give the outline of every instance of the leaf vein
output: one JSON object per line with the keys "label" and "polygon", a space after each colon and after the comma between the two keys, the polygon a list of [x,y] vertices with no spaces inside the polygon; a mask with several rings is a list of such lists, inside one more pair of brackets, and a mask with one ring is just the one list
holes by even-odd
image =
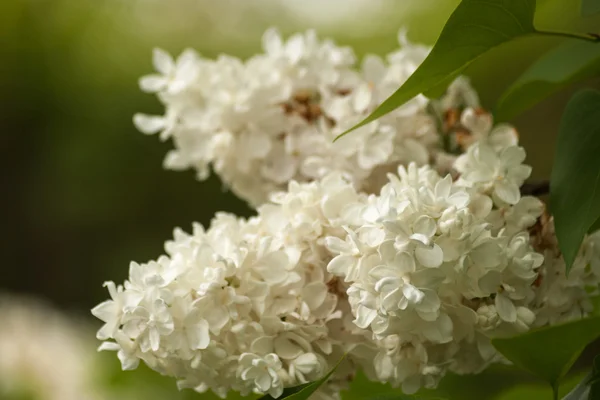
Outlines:
{"label": "leaf vein", "polygon": [[525,32],[526,31],[518,17],[503,5],[491,2],[485,1],[478,1],[478,3],[484,4],[490,6],[498,8],[505,12],[505,14],[509,15],[516,23],[523,32]]}
{"label": "leaf vein", "polygon": [[484,25],[474,24],[465,24],[461,26],[463,27],[467,27],[480,28],[496,34],[504,38],[508,39],[512,38],[510,36],[502,32],[490,27]]}

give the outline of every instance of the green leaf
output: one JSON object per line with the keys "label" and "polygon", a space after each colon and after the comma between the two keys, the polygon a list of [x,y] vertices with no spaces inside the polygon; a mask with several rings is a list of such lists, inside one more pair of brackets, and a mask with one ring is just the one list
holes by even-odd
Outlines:
{"label": "green leaf", "polygon": [[584,80],[600,73],[600,46],[595,43],[579,41],[567,41],[562,45],[548,52],[527,69],[507,90],[501,97],[497,105],[495,115],[498,120],[509,120],[559,90],[576,82]]}
{"label": "green leaf", "polygon": [[[471,63],[489,50],[513,39],[535,33],[533,22],[536,0],[463,0],[449,18],[431,52],[423,62],[401,87],[370,114],[367,118],[351,129],[355,129],[377,119],[393,110],[419,94],[434,88],[458,75]],[[338,136],[336,140],[346,134],[349,130]]]}
{"label": "green leaf", "polygon": [[[522,384],[516,385],[504,392],[499,396],[493,397],[493,400],[520,400],[543,399],[551,399],[553,393],[551,388],[543,381],[541,381],[534,384]],[[569,373],[561,382],[558,392],[559,396],[566,396],[584,379],[587,374],[579,372],[574,374]]]}
{"label": "green leaf", "polygon": [[[338,362],[327,374],[320,379],[313,382],[300,385],[291,388],[285,389],[283,394],[276,399],[280,400],[286,399],[289,400],[306,400],[322,385],[327,382],[330,377],[337,368],[343,361],[345,357],[344,355]],[[259,400],[274,400],[272,396],[267,395],[260,398]]]}
{"label": "green leaf", "polygon": [[550,182],[550,209],[554,216],[557,239],[566,264],[568,272],[578,252],[584,236],[600,216],[600,146],[600,91],[590,90],[583,90],[574,95],[569,102],[564,112],[561,120],[557,142],[557,149]]}
{"label": "green leaf", "polygon": [[400,393],[392,393],[384,395],[378,395],[374,397],[369,397],[368,400],[445,400],[438,397],[429,397],[418,395],[408,395]]}
{"label": "green leaf", "polygon": [[539,329],[511,338],[492,339],[492,343],[497,350],[516,365],[531,372],[549,382],[556,391],[558,387],[560,379],[564,377],[588,343],[600,336],[600,317],[594,317],[563,324]]}
{"label": "green leaf", "polygon": [[588,234],[589,232],[590,234],[599,230],[600,230],[600,218],[594,222],[588,230]]}
{"label": "green leaf", "polygon": [[600,12],[600,0],[582,0],[581,10],[581,14],[586,17],[594,14]]}
{"label": "green leaf", "polygon": [[536,5],[536,0],[462,0],[448,20],[429,55],[403,85],[362,121],[353,127],[337,136],[337,140],[353,130],[371,122],[392,111],[421,93],[438,93],[440,88],[461,73],[465,68],[490,50],[513,40],[535,34],[575,38],[595,42],[600,42],[598,35],[551,31],[543,31],[535,28],[533,23]]}

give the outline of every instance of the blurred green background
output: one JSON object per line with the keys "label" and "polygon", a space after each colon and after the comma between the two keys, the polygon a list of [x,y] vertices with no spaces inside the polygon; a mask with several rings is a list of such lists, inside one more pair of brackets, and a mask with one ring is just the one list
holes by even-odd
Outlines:
{"label": "blurred green background", "polygon": [[[131,260],[146,261],[157,257],[176,226],[189,229],[193,220],[206,224],[218,209],[245,215],[252,213],[243,203],[224,190],[216,177],[199,184],[191,172],[175,172],[162,170],[162,159],[171,145],[137,132],[131,123],[134,112],[161,113],[162,108],[155,98],[138,91],[137,78],[151,72],[151,49],[157,45],[175,54],[190,46],[209,58],[223,52],[245,58],[259,51],[262,31],[276,25],[286,34],[315,27],[321,36],[333,37],[339,43],[353,46],[359,56],[369,53],[384,54],[396,48],[397,29],[407,25],[410,40],[432,44],[458,0],[12,0],[1,0],[0,5],[0,103],[2,182],[2,239],[3,270],[0,279],[0,290],[39,296],[68,311],[89,318],[89,309],[107,297],[101,282],[108,280],[123,281]],[[491,52],[467,71],[485,106],[491,109],[500,94],[534,59],[561,40],[553,38],[531,38]],[[552,97],[515,121],[537,178],[548,177],[560,113],[573,89]],[[581,31],[600,31],[600,18],[580,19],[578,0],[539,0],[538,26],[546,28]]]}

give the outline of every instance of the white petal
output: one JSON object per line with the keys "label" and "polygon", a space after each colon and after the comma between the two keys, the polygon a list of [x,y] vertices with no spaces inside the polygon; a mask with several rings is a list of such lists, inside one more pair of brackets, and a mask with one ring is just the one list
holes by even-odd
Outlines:
{"label": "white petal", "polygon": [[304,40],[302,36],[297,34],[289,38],[285,46],[285,50],[286,54],[291,62],[294,63],[298,62],[302,57],[304,53],[305,43],[304,45]]}
{"label": "white petal", "polygon": [[493,206],[493,201],[487,196],[483,195],[479,195],[473,197],[470,202],[469,206],[469,210],[477,217],[482,219],[488,216],[491,211]]}
{"label": "white petal", "polygon": [[379,281],[381,279],[388,277],[397,276],[397,270],[394,268],[390,266],[385,265],[381,265],[376,267],[369,271],[369,276],[375,280],[375,281]]}
{"label": "white petal", "polygon": [[165,89],[168,83],[167,79],[160,75],[148,75],[140,78],[139,83],[140,89],[145,92],[150,93],[154,93]]}
{"label": "white petal", "polygon": [[473,108],[466,108],[461,115],[461,122],[465,127],[479,135],[486,135],[490,130],[492,126],[492,120],[491,115],[486,113],[482,114],[477,113]]}
{"label": "white petal", "polygon": [[111,321],[111,323],[108,323],[104,325],[97,331],[96,338],[100,340],[106,340],[113,337],[114,333],[118,327],[118,321]]}
{"label": "white petal", "polygon": [[378,165],[386,163],[388,161],[394,146],[392,142],[394,137],[381,131],[380,131],[369,138],[363,145],[358,155],[358,162],[360,167],[368,170],[373,168]]}
{"label": "white petal", "polygon": [[117,317],[117,313],[121,310],[117,310],[115,301],[109,300],[98,305],[91,310],[92,315],[101,320],[107,322]]}
{"label": "white petal", "polygon": [[362,64],[362,69],[365,80],[371,84],[376,84],[383,78],[387,71],[387,67],[383,61],[379,56],[369,54],[364,57]]}
{"label": "white petal", "polygon": [[302,354],[303,352],[302,348],[284,336],[278,336],[273,343],[275,352],[283,359],[288,360],[296,358]]}
{"label": "white petal", "polygon": [[148,134],[154,134],[160,131],[166,127],[166,122],[164,117],[160,116],[152,116],[140,113],[136,113],[133,118],[133,122],[137,129],[143,133]]}
{"label": "white petal", "polygon": [[514,146],[518,144],[518,135],[514,127],[510,125],[506,124],[499,124],[494,128],[490,134],[489,139],[490,144],[496,148],[505,148],[510,146]]}
{"label": "white petal", "polygon": [[506,296],[502,294],[497,294],[495,300],[495,304],[498,314],[503,321],[510,322],[516,322],[517,318],[517,312],[515,307],[511,300]]}
{"label": "white petal", "polygon": [[450,194],[452,186],[452,178],[449,174],[435,184],[435,193],[436,197],[441,198],[447,198]]}
{"label": "white petal", "polygon": [[418,310],[425,312],[436,312],[440,309],[441,302],[437,294],[434,290],[428,289],[422,289],[423,296],[424,295],[422,299],[419,303]]}
{"label": "white petal", "polygon": [[399,291],[395,285],[395,288],[386,295],[385,295],[381,301],[380,307],[384,310],[390,312],[394,311],[397,309],[405,309],[406,306],[399,305],[401,301],[406,299],[400,295]]}
{"label": "white petal", "polygon": [[490,168],[484,165],[480,165],[477,170],[469,170],[466,175],[463,176],[463,178],[471,182],[477,183],[480,182],[488,182],[492,181],[495,177],[494,171]]}
{"label": "white petal", "polygon": [[287,255],[283,252],[276,252],[270,253],[260,259],[257,263],[257,267],[266,283],[277,284],[282,282],[288,277],[288,267],[289,261]]}
{"label": "white petal", "polygon": [[148,328],[148,334],[150,342],[150,346],[153,351],[158,351],[158,350],[160,346],[160,335],[157,329],[155,328]]}
{"label": "white petal", "polygon": [[268,391],[270,389],[271,385],[271,378],[266,372],[261,374],[254,380],[254,382],[256,386],[260,391],[264,393]]}
{"label": "white petal", "polygon": [[315,354],[311,353],[306,353],[301,355],[294,361],[294,365],[297,369],[299,371],[304,374],[309,374],[317,370],[319,366],[318,360]]}
{"label": "white petal", "polygon": [[308,305],[311,310],[314,310],[321,306],[325,300],[328,290],[327,286],[322,282],[314,282],[309,284],[303,288],[302,293],[304,300]]}
{"label": "white petal", "polygon": [[439,245],[443,252],[444,257],[443,260],[445,262],[457,260],[461,255],[461,249],[459,246],[460,242],[451,238],[447,236],[442,236],[437,240],[437,244]]}
{"label": "white petal", "polygon": [[411,235],[410,234],[410,239],[417,241],[421,244],[427,246],[430,244],[430,238],[427,236],[419,233],[415,233]]}
{"label": "white petal", "polygon": [[265,31],[262,37],[262,44],[263,48],[267,53],[272,54],[276,54],[280,52],[283,46],[282,40],[279,31],[275,28],[270,28]]}
{"label": "white petal", "polygon": [[377,292],[389,292],[394,290],[398,288],[402,281],[401,279],[394,276],[387,276],[377,281],[373,289]]}
{"label": "white petal", "polygon": [[283,385],[282,385],[280,380],[279,379],[279,384],[276,386],[272,386],[269,392],[269,394],[272,398],[276,399],[280,397],[283,393]]}
{"label": "white petal", "polygon": [[424,235],[428,238],[432,237],[435,233],[437,228],[435,221],[431,218],[427,216],[421,216],[413,223],[413,232]]}
{"label": "white petal", "polygon": [[454,206],[458,208],[462,208],[467,206],[469,204],[470,198],[469,194],[463,191],[461,191],[450,195],[447,199],[447,203],[452,206]]}
{"label": "white petal", "polygon": [[435,343],[446,343],[452,341],[452,335],[453,325],[452,321],[449,316],[445,314],[441,314],[437,321],[432,322],[428,322],[425,326],[423,330],[423,335],[429,340]]}
{"label": "white petal", "polygon": [[347,242],[339,238],[330,236],[325,239],[325,244],[328,250],[332,252],[337,254],[351,252],[352,249]]}
{"label": "white petal", "polygon": [[352,93],[353,98],[353,106],[356,111],[360,113],[366,110],[369,106],[371,102],[372,96],[372,92],[367,85],[362,85],[357,88],[355,92]]}
{"label": "white petal", "polygon": [[159,48],[155,48],[153,51],[153,64],[156,70],[164,75],[170,74],[174,69],[174,62],[171,56],[165,51]]}
{"label": "white petal", "polygon": [[126,371],[129,370],[133,370],[137,368],[139,364],[139,359],[134,357],[129,356],[122,351],[118,351],[117,355],[122,365],[122,369]]}
{"label": "white petal", "polygon": [[104,342],[98,347],[98,351],[117,351],[121,350],[121,346],[116,343],[112,342]]}
{"label": "white petal", "polygon": [[515,204],[519,201],[520,197],[520,192],[519,188],[515,183],[505,180],[501,180],[496,183],[494,187],[494,194],[500,199],[505,202],[509,204]]}
{"label": "white petal", "polygon": [[404,296],[409,302],[413,304],[417,304],[421,302],[425,296],[425,294],[421,291],[415,287],[409,284],[404,284],[402,288],[402,291]]}
{"label": "white petal", "polygon": [[482,293],[480,297],[486,297],[493,293],[496,293],[502,281],[502,274],[497,271],[490,271],[478,280],[478,286]]}
{"label": "white petal", "polygon": [[207,348],[210,342],[209,329],[208,322],[205,320],[201,320],[193,326],[187,329],[188,344],[192,350],[205,349]]}
{"label": "white petal", "polygon": [[376,311],[363,306],[358,306],[356,313],[356,318],[353,322],[359,327],[365,329],[368,327],[375,318],[377,314]]}
{"label": "white petal", "polygon": [[427,268],[437,268],[442,264],[443,260],[443,253],[440,247],[435,243],[432,248],[420,246],[415,249],[415,256],[418,262],[422,265]]}
{"label": "white petal", "polygon": [[486,241],[476,247],[471,251],[470,256],[471,260],[479,267],[484,267],[487,269],[495,267],[501,262],[501,258],[504,254],[501,248],[498,243],[490,240],[491,241]]}
{"label": "white petal", "polygon": [[421,381],[420,376],[411,376],[402,381],[402,392],[407,395],[411,395],[415,393],[420,389],[421,389]]}
{"label": "white petal", "polygon": [[530,176],[532,171],[532,167],[528,165],[519,165],[513,166],[507,169],[506,175],[508,179],[520,185]]}
{"label": "white petal", "polygon": [[401,252],[395,255],[393,262],[390,265],[395,268],[402,273],[407,273],[414,272],[416,269],[415,261],[413,257],[409,253],[405,252]]}
{"label": "white petal", "polygon": [[529,309],[525,307],[518,307],[517,310],[518,319],[524,322],[526,325],[531,326],[535,320],[536,316],[534,312]]}
{"label": "white petal", "polygon": [[370,247],[376,248],[384,241],[385,237],[385,232],[383,228],[377,227],[369,227],[361,230],[360,233],[360,241],[366,244]]}
{"label": "white petal", "polygon": [[526,152],[522,147],[516,146],[512,146],[507,148],[501,153],[500,158],[505,166],[510,166],[520,164],[525,160],[526,156]]}
{"label": "white petal", "polygon": [[338,255],[331,260],[327,266],[327,271],[335,275],[340,276],[345,276],[349,273],[350,269],[354,266],[356,261],[354,257],[350,256],[342,255]]}

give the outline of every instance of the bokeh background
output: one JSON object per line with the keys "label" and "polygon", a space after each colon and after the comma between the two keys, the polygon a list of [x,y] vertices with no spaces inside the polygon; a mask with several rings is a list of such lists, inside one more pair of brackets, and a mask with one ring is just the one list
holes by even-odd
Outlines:
{"label": "bokeh background", "polygon": [[[161,113],[161,106],[155,98],[138,90],[137,78],[152,71],[151,49],[158,46],[176,54],[188,46],[211,58],[222,52],[245,58],[259,51],[262,31],[274,25],[286,34],[314,27],[321,36],[333,37],[339,43],[353,46],[359,56],[369,53],[384,54],[396,48],[397,29],[406,26],[410,40],[432,44],[459,0],[0,0],[0,191],[0,211],[2,270],[0,277],[0,292],[37,297],[89,325],[91,346],[95,346],[93,331],[98,325],[89,314],[89,309],[106,298],[103,280],[124,280],[131,260],[143,262],[161,255],[163,242],[171,236],[174,227],[190,228],[193,221],[208,223],[215,211],[224,210],[250,216],[251,212],[245,204],[223,189],[216,177],[197,183],[192,172],[177,172],[162,170],[162,159],[171,145],[138,133],[131,122],[134,112]],[[466,70],[486,107],[491,109],[504,89],[539,55],[562,40],[554,38],[530,38],[493,51]],[[537,179],[547,177],[551,169],[558,119],[573,88],[551,98],[513,121],[519,130]],[[580,18],[578,0],[539,0],[538,27],[588,32],[599,29],[600,18]],[[143,370],[132,374],[142,387],[151,380]],[[117,385],[125,374],[110,372],[108,380]],[[107,362],[116,371],[119,365],[113,354]],[[159,391],[161,398],[177,398]],[[164,384],[171,390],[171,380]],[[587,84],[598,85],[598,79]]]}

